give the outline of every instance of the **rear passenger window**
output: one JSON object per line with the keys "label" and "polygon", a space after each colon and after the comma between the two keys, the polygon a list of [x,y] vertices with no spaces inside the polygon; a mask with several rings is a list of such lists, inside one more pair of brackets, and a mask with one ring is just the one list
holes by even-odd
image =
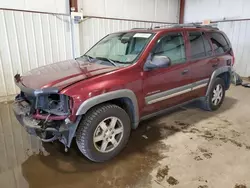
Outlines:
{"label": "rear passenger window", "polygon": [[202,33],[198,32],[190,32],[189,35],[189,39],[191,47],[191,59],[195,59],[205,57],[206,55],[205,47],[204,44],[203,40]]}
{"label": "rear passenger window", "polygon": [[170,58],[171,62],[171,65],[182,63],[186,61],[185,50],[184,42],[183,37],[181,34],[182,33],[172,33],[174,34],[170,34],[163,37],[157,41],[157,45],[155,50],[154,53],[156,55],[166,56]]}
{"label": "rear passenger window", "polygon": [[212,54],[212,48],[206,36],[205,37],[205,33],[202,34],[205,48],[206,54],[207,56],[211,56]]}
{"label": "rear passenger window", "polygon": [[213,32],[214,33],[211,33],[210,37],[213,47],[214,51],[216,55],[219,54],[226,52],[229,48],[229,45],[226,40],[222,34]]}

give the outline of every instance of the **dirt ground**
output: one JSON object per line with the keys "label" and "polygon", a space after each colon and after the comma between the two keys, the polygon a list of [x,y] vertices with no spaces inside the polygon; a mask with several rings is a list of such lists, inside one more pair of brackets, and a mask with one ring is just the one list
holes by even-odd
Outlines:
{"label": "dirt ground", "polygon": [[75,144],[68,153],[63,153],[63,147],[58,143],[42,145],[37,139],[29,136],[17,122],[13,116],[10,103],[0,103],[0,188],[78,188],[104,188],[108,187],[115,188],[166,188],[170,187],[179,188],[243,188],[250,187],[250,89],[232,86],[228,92],[222,107],[217,112],[205,112],[192,105],[150,120],[142,122],[137,130],[132,132],[131,138],[125,150],[117,158],[102,164],[92,163],[86,159],[79,153]]}

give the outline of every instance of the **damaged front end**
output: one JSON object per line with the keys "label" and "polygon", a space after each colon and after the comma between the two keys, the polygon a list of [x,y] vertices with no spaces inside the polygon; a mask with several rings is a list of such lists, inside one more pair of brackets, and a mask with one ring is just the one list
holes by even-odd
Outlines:
{"label": "damaged front end", "polygon": [[13,105],[13,109],[17,119],[25,128],[28,133],[35,136],[39,137],[43,142],[51,142],[55,140],[59,140],[61,142],[65,145],[65,150],[70,147],[73,138],[81,117],[73,118],[71,112],[73,102],[70,97],[59,93],[59,90],[56,88],[32,89],[25,87],[17,77],[15,77],[16,84],[21,90],[20,94],[16,96],[15,101]]}

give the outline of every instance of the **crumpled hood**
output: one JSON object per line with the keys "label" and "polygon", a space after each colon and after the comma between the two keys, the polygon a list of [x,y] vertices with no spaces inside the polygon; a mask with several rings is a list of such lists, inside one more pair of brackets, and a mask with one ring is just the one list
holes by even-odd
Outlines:
{"label": "crumpled hood", "polygon": [[67,87],[67,86],[79,81],[82,80],[112,71],[117,69],[117,67],[102,65],[94,63],[90,63],[79,60],[66,60],[68,61],[63,61],[55,63],[34,69],[26,73],[21,77],[21,81],[23,85],[29,88],[36,89],[52,87],[56,87],[60,89]]}

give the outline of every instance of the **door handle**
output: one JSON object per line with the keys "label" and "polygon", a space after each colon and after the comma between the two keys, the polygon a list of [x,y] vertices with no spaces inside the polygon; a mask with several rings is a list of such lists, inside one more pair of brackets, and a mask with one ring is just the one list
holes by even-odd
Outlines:
{"label": "door handle", "polygon": [[186,69],[182,71],[182,75],[183,75],[187,74],[189,70],[187,69]]}

